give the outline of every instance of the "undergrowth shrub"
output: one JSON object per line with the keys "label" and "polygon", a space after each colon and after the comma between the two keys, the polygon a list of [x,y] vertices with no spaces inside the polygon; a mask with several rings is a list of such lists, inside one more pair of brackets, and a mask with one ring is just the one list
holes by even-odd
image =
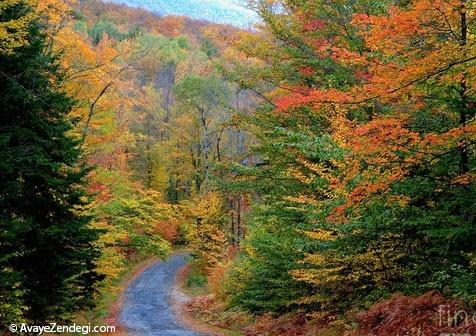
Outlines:
{"label": "undergrowth shrub", "polygon": [[391,298],[376,304],[367,311],[357,315],[357,319],[359,323],[359,329],[352,335],[357,336],[387,336],[392,335],[411,336],[415,335],[426,336],[436,336],[444,334],[463,334],[476,335],[476,316],[472,310],[456,300],[446,298],[437,291],[432,291],[417,297],[406,296],[399,294],[394,294]]}

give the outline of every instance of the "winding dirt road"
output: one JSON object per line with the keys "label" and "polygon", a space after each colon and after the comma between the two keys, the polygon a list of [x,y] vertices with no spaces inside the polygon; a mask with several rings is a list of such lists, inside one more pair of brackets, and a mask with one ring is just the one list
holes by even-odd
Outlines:
{"label": "winding dirt road", "polygon": [[170,301],[173,294],[174,280],[178,271],[186,265],[186,253],[172,255],[167,261],[162,262],[158,262],[149,267],[143,272],[129,285],[124,294],[124,298],[119,318],[120,323],[127,331],[129,336],[205,336],[189,330],[188,330],[179,323],[172,310]]}

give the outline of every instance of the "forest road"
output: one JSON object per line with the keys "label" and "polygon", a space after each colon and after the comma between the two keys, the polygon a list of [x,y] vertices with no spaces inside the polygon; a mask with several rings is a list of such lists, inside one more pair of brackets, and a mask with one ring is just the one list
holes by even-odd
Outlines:
{"label": "forest road", "polygon": [[124,299],[119,317],[119,321],[130,336],[205,336],[189,330],[188,330],[180,324],[171,307],[170,301],[173,294],[174,280],[179,270],[187,264],[186,259],[187,253],[173,254],[169,259],[163,262],[158,262],[149,267],[133,280],[124,293]]}

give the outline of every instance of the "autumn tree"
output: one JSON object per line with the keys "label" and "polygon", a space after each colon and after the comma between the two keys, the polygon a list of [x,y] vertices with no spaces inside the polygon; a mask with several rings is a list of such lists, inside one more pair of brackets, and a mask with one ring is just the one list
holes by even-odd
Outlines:
{"label": "autumn tree", "polygon": [[[305,248],[296,248],[306,256],[300,266],[292,265],[288,271],[297,280],[312,286],[314,294],[291,300],[322,311],[348,308],[356,304],[375,300],[394,291],[421,292],[435,288],[467,300],[473,300],[474,252],[470,243],[474,236],[474,121],[471,90],[473,66],[471,4],[467,2],[410,1],[396,5],[390,2],[360,1],[345,6],[339,2],[315,1],[294,2],[280,1],[251,1],[264,20],[263,31],[258,34],[241,33],[233,43],[239,52],[228,53],[231,61],[222,65],[226,75],[245,88],[250,88],[263,99],[266,113],[256,114],[254,134],[260,135],[261,143],[255,152],[261,160],[256,160],[256,168],[236,167],[230,179],[243,185],[246,180],[255,182],[253,190],[259,197],[257,204],[283,214],[291,208],[302,214],[301,225],[284,230],[289,233],[297,228],[301,231]],[[236,264],[235,278],[243,293],[266,280],[255,265],[266,262],[276,266],[280,260],[296,261],[292,249],[285,255],[255,258],[265,251],[265,245],[257,245],[264,228],[269,226],[276,233],[287,225],[271,217],[260,217],[260,211],[253,211],[251,217],[261,218],[246,242],[255,248],[243,252]],[[284,169],[289,186],[277,190],[257,188],[257,172],[278,169],[283,158],[289,158]],[[254,299],[251,310],[275,310]],[[276,134],[288,137],[283,143],[265,138]],[[235,304],[243,302],[241,294],[237,294]],[[247,57],[243,63],[238,57]]]}
{"label": "autumn tree", "polygon": [[[339,223],[339,234],[326,244],[340,253],[333,256],[327,248],[323,254],[310,255],[308,260],[319,270],[298,272],[300,278],[334,290],[344,281],[352,284],[347,294],[355,294],[373,297],[383,292],[401,291],[416,292],[436,288],[469,300],[471,296],[474,271],[471,265],[473,252],[468,239],[474,236],[473,223],[474,182],[472,176],[474,126],[472,122],[471,94],[467,90],[472,66],[466,31],[472,27],[465,22],[471,14],[464,3],[414,1],[407,6],[389,6],[385,14],[355,13],[351,26],[363,40],[364,49],[358,54],[337,55],[344,64],[352,64],[360,69],[363,77],[347,90],[311,90],[304,94],[293,97],[287,107],[304,104],[319,109],[331,102],[341,106],[341,114],[337,116],[333,136],[341,147],[348,152],[335,188],[342,190],[341,205],[334,208],[328,217],[330,222]],[[330,271],[335,284],[326,283],[322,273]],[[360,117],[350,117],[348,112],[358,112]]]}
{"label": "autumn tree", "polygon": [[225,121],[225,117],[228,109],[227,102],[229,91],[226,83],[215,77],[190,76],[183,81],[176,89],[177,98],[183,109],[191,109],[191,117],[196,129],[196,136],[194,146],[191,150],[192,160],[195,170],[195,174],[194,178],[196,193],[206,192],[210,179],[212,164],[215,160],[220,161],[222,141],[221,132],[222,127],[221,123]]}

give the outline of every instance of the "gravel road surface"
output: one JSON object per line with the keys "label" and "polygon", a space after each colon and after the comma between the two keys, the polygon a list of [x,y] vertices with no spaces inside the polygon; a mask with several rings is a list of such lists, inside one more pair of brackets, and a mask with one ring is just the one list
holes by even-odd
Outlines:
{"label": "gravel road surface", "polygon": [[175,254],[166,261],[153,264],[143,272],[129,285],[124,294],[124,299],[121,311],[119,316],[119,320],[123,327],[127,330],[129,335],[136,336],[204,336],[186,329],[178,321],[174,315],[170,304],[170,300],[173,293],[174,279],[177,273],[182,267],[186,265],[186,258],[187,254]]}

